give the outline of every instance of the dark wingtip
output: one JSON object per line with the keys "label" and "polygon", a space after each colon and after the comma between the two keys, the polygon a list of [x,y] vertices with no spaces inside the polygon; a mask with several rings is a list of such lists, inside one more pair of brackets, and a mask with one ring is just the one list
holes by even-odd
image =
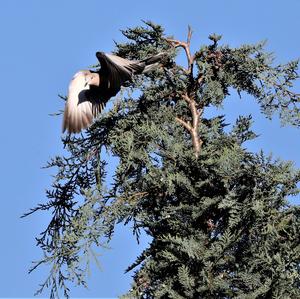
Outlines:
{"label": "dark wingtip", "polygon": [[96,57],[99,58],[103,57],[105,54],[104,52],[98,51],[96,53]]}

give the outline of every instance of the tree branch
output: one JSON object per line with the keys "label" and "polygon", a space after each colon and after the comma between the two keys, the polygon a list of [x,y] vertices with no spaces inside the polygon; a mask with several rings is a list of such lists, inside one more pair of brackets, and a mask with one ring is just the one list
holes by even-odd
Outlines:
{"label": "tree branch", "polygon": [[186,94],[181,97],[189,104],[192,116],[192,124],[189,122],[187,122],[176,116],[176,120],[188,130],[191,135],[195,154],[196,158],[198,158],[203,142],[199,136],[198,133],[199,124],[200,120],[200,117],[203,111],[202,109],[197,109],[197,104],[195,100],[191,97],[190,97]]}
{"label": "tree branch", "polygon": [[[192,116],[192,123],[184,120],[176,116],[176,121],[180,123],[184,127],[186,128],[191,135],[193,145],[195,153],[196,158],[198,158],[201,148],[203,142],[199,136],[198,132],[200,117],[203,109],[198,109],[197,104],[193,96],[186,93],[182,97],[189,105]],[[193,73],[194,55],[191,54],[190,48],[190,44],[192,35],[192,31],[190,26],[188,26],[188,33],[186,42],[181,41],[173,39],[166,39],[170,44],[176,48],[181,46],[185,51],[186,55],[188,64],[188,68],[185,73],[190,76],[190,82],[192,85],[194,81],[193,78]],[[197,84],[201,84],[204,78],[202,77],[197,78]],[[193,90],[193,88],[190,89]]]}
{"label": "tree branch", "polygon": [[189,131],[193,130],[192,129],[192,125],[191,127],[190,123],[186,122],[180,118],[178,117],[174,118],[181,124]]}
{"label": "tree branch", "polygon": [[178,47],[182,47],[185,50],[187,58],[188,63],[188,67],[187,72],[190,74],[192,74],[192,70],[194,61],[194,57],[195,56],[191,55],[190,48],[190,43],[192,35],[192,31],[190,26],[188,26],[188,32],[187,41],[185,42],[173,39],[168,39],[167,37],[166,41],[176,48]]}

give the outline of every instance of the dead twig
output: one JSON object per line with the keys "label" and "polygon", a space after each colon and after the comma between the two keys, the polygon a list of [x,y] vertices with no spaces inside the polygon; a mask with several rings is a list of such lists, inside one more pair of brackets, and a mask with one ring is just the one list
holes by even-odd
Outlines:
{"label": "dead twig", "polygon": [[[192,121],[186,121],[179,117],[176,117],[176,121],[182,125],[189,132],[191,136],[195,154],[196,158],[198,158],[201,148],[203,142],[199,136],[198,133],[200,118],[201,114],[202,116],[203,108],[198,110],[198,106],[194,98],[193,91],[192,93],[193,88],[191,88],[191,92],[183,95],[182,98],[188,103],[191,113]],[[191,84],[194,82],[193,77],[193,70],[194,60],[195,56],[191,54],[190,47],[192,32],[190,25],[188,28],[188,33],[186,42],[181,41],[173,39],[166,39],[170,44],[176,48],[181,46],[185,51],[186,55],[188,64],[188,69],[185,70],[186,74],[190,76]],[[204,78],[202,75],[201,77],[197,78],[197,84],[201,84]]]}
{"label": "dead twig", "polygon": [[191,135],[195,154],[196,158],[198,158],[203,142],[198,133],[199,124],[200,120],[200,116],[202,115],[203,110],[201,109],[197,109],[197,105],[196,101],[192,98],[185,94],[182,97],[189,105],[192,116],[192,124],[190,121],[186,121],[176,116],[176,120],[188,130]]}
{"label": "dead twig", "polygon": [[182,47],[185,51],[187,57],[188,65],[187,73],[192,74],[192,70],[194,61],[194,56],[191,54],[190,49],[190,43],[192,35],[192,31],[190,26],[188,26],[188,32],[187,41],[185,42],[173,39],[166,39],[168,42],[176,48],[178,47]]}

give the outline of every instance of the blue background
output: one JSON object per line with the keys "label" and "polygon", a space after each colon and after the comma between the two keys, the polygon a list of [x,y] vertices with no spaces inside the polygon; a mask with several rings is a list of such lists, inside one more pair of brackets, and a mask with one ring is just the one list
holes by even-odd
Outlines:
{"label": "blue background", "polygon": [[[46,277],[48,267],[44,267],[28,276],[27,271],[32,260],[38,260],[43,254],[35,245],[34,237],[44,229],[49,219],[48,213],[40,213],[25,219],[19,219],[20,215],[38,203],[45,201],[45,189],[50,186],[54,171],[41,169],[50,157],[63,153],[61,141],[61,117],[52,117],[48,115],[63,108],[63,103],[56,94],[66,94],[70,79],[77,70],[88,67],[96,62],[95,53],[98,50],[109,52],[114,46],[113,40],[120,41],[124,40],[119,30],[132,26],[141,25],[141,19],[151,20],[164,26],[168,34],[172,34],[179,39],[185,39],[188,23],[192,26],[194,32],[191,49],[196,50],[202,42],[206,42],[209,34],[215,32],[223,35],[223,43],[235,46],[245,43],[253,43],[268,38],[267,49],[276,53],[277,62],[285,62],[300,56],[299,18],[300,0],[262,0],[242,1],[238,0],[150,1],[80,1],[72,0],[33,1],[0,0],[0,72],[1,100],[0,163],[1,167],[0,196],[1,200],[0,221],[1,244],[0,249],[0,297],[32,297],[38,283]],[[89,282],[89,290],[72,286],[72,297],[116,297],[130,288],[131,274],[124,275],[124,270],[150,241],[144,236],[138,246],[128,228],[119,225],[111,245],[112,250],[106,250],[100,258],[102,271],[93,266]],[[228,122],[232,121],[241,113],[247,114],[252,113],[255,121],[254,130],[261,136],[247,145],[251,151],[257,151],[262,148],[278,157],[295,161],[295,166],[300,167],[299,150],[300,146],[299,129],[288,127],[281,128],[276,116],[272,122],[263,117],[254,101],[248,97],[240,101],[235,94],[226,102],[225,110]],[[179,63],[185,63],[183,56],[179,56]],[[299,203],[299,199],[293,199],[293,203]]]}

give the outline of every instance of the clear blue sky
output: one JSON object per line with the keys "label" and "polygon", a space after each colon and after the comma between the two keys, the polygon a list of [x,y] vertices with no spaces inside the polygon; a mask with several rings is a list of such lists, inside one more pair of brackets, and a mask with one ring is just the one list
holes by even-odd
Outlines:
{"label": "clear blue sky", "polygon": [[[1,244],[0,251],[0,297],[32,297],[38,283],[45,278],[47,268],[43,268],[28,276],[27,271],[31,261],[39,259],[42,253],[35,245],[34,237],[44,229],[49,219],[45,212],[25,219],[19,219],[21,214],[45,199],[45,190],[51,183],[51,172],[40,169],[50,157],[63,153],[61,142],[61,117],[49,117],[48,114],[63,108],[63,102],[57,98],[57,94],[66,94],[69,81],[75,72],[96,62],[94,53],[98,50],[110,52],[114,45],[113,40],[121,41],[122,37],[119,29],[142,24],[141,19],[151,20],[164,26],[167,32],[180,39],[185,39],[188,23],[192,26],[194,33],[192,48],[196,49],[202,42],[206,42],[209,34],[215,32],[223,35],[223,42],[236,46],[245,43],[268,39],[268,49],[276,53],[277,62],[285,62],[300,56],[299,16],[300,0],[256,0],[248,1],[234,0],[136,1],[101,1],[53,0],[49,1],[31,0],[0,0],[0,37],[1,127],[0,136],[1,140],[0,155],[1,168],[0,193],[1,202],[0,221]],[[131,275],[124,275],[124,270],[147,244],[147,238],[142,238],[141,246],[136,245],[128,229],[119,226],[111,250],[104,252],[100,260],[103,267],[102,272],[94,267],[89,280],[89,290],[76,287],[72,289],[72,297],[114,297],[125,292],[130,286]],[[261,136],[248,147],[255,152],[262,148],[281,158],[295,161],[296,166],[300,167],[300,129],[288,127],[281,128],[277,119],[271,122],[261,116],[257,107],[251,99],[239,100],[232,97],[225,108],[230,122],[240,113],[252,113],[256,122],[254,128]]]}

